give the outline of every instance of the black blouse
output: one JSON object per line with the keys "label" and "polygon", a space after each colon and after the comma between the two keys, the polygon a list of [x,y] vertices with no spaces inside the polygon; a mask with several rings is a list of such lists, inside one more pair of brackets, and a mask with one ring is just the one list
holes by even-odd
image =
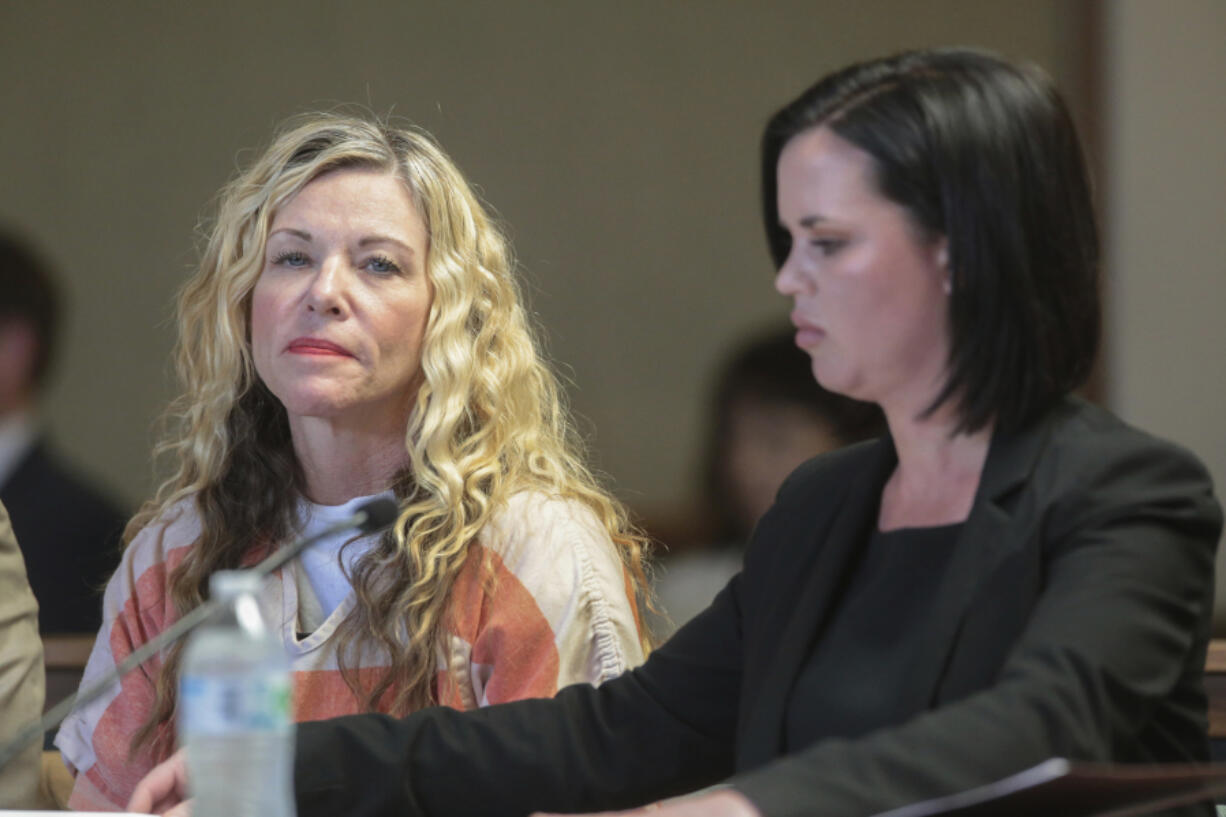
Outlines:
{"label": "black blouse", "polygon": [[897,692],[908,687],[908,669],[916,658],[917,635],[927,627],[934,595],[946,569],[962,524],[874,532],[828,625],[822,631],[809,658],[792,689],[804,691],[803,695],[793,693],[787,709],[786,751],[796,751],[825,738],[855,738],[882,727],[896,725],[918,713],[900,710]]}

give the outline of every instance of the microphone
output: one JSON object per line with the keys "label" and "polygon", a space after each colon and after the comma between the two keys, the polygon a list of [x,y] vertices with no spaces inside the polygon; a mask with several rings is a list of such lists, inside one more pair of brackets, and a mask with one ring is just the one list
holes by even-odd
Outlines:
{"label": "microphone", "polygon": [[[190,611],[137,650],[100,680],[65,699],[51,709],[37,722],[28,725],[12,740],[0,749],[1,769],[30,743],[58,724],[79,704],[85,704],[101,696],[115,683],[149,658],[171,645],[212,615],[218,605],[210,598]],[[257,576],[264,577],[298,556],[306,549],[323,539],[353,528],[363,534],[373,533],[392,525],[400,511],[394,499],[380,496],[363,504],[349,517],[341,520],[311,536],[301,538],[277,550],[251,569]]]}

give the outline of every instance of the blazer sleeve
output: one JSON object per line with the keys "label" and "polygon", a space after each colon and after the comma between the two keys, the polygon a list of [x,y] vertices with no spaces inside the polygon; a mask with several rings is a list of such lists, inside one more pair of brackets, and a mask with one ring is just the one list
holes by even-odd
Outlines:
{"label": "blazer sleeve", "polygon": [[740,637],[736,579],[707,611],[681,630],[641,666],[601,685],[575,684],[560,691],[554,698],[512,702],[463,713],[442,706],[417,712],[401,720],[369,714],[299,725],[295,775],[299,817],[350,815],[483,815],[524,815],[536,809],[567,811],[629,807],[720,781],[732,773],[735,723],[740,690]]}
{"label": "blazer sleeve", "polygon": [[[0,653],[0,745],[4,745],[28,725],[40,717],[44,701],[43,654],[37,620],[38,606],[28,584],[23,560],[4,506],[0,504],[0,644],[4,645]],[[44,808],[39,789],[41,748],[36,741],[28,746],[0,770],[0,808]]]}
{"label": "blazer sleeve", "polygon": [[852,740],[829,740],[734,778],[732,784],[769,817],[821,813],[829,816],[874,814],[909,803],[981,785],[1054,757],[1105,761],[1126,759],[1159,706],[1183,705],[1203,713],[1204,699],[1176,702],[1171,697],[1185,674],[1200,672],[1211,606],[1214,556],[1222,517],[1204,468],[1191,456],[1159,441],[1119,446],[1118,439],[1071,462],[1055,456],[1044,480],[1064,486],[1039,519],[1046,567],[1044,586],[1024,628],[993,685],[960,701],[934,709],[904,724]]}

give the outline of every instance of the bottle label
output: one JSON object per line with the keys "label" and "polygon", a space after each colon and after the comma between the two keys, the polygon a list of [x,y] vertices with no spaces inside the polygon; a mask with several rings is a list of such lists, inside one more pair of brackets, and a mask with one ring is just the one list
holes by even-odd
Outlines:
{"label": "bottle label", "polygon": [[291,682],[287,675],[277,672],[241,676],[182,676],[180,686],[180,727],[183,732],[200,735],[215,735],[254,731],[275,731],[285,729],[290,723]]}

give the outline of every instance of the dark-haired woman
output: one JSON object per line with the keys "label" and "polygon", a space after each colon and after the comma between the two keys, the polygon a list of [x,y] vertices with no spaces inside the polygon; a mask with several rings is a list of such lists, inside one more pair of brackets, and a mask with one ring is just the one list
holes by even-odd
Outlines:
{"label": "dark-haired woman", "polygon": [[[403,719],[356,717],[305,726],[299,733],[299,814],[516,814],[633,806],[725,780],[729,787],[663,807],[652,815],[866,815],[986,783],[1055,756],[1110,762],[1182,762],[1208,759],[1201,671],[1208,637],[1214,553],[1222,518],[1204,467],[1188,453],[1127,426],[1106,412],[1069,395],[1090,370],[1098,335],[1097,240],[1084,164],[1067,111],[1043,74],[977,51],[913,52],[849,67],[822,80],[770,120],[764,140],[765,213],[780,292],[793,300],[797,337],[823,387],[882,406],[890,436],[819,457],[794,472],[757,528],[742,573],[640,668],[596,690],[571,687],[549,701],[522,702],[473,714],[432,710]],[[142,789],[135,810],[182,785],[182,764],[168,764]],[[1177,813],[1211,814],[1209,804]]]}

